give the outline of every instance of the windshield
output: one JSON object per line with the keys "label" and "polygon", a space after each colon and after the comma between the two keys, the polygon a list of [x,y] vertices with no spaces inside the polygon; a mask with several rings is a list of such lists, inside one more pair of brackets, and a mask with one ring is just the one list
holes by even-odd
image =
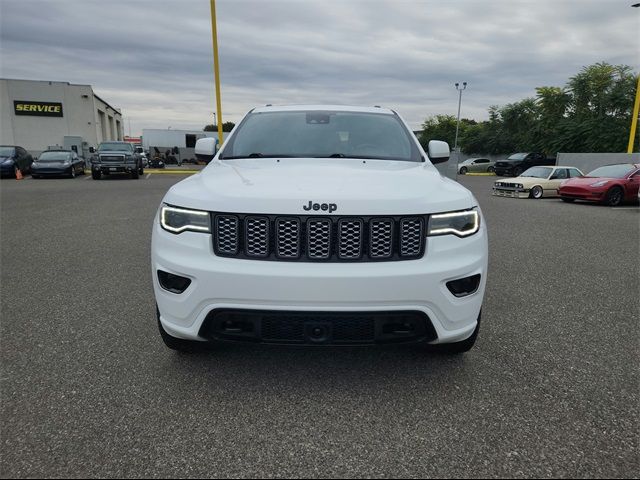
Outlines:
{"label": "windshield", "polygon": [[507,160],[524,160],[527,155],[527,153],[517,153],[508,157]]}
{"label": "windshield", "polygon": [[521,176],[523,177],[548,178],[552,172],[552,168],[538,167],[533,167],[526,170]]}
{"label": "windshield", "polygon": [[38,159],[38,162],[58,162],[72,159],[71,158],[71,154],[67,152],[43,152]]}
{"label": "windshield", "polygon": [[619,178],[623,178],[627,175],[634,170],[634,166],[630,164],[620,164],[616,165],[610,165],[597,168],[586,175],[586,177],[596,177]]}
{"label": "windshield", "polygon": [[9,157],[14,155],[14,148],[12,147],[0,147],[0,157]]}
{"label": "windshield", "polygon": [[219,159],[271,157],[294,157],[379,159],[421,162],[422,158],[409,133],[396,115],[387,114],[338,111],[286,111],[284,112],[260,112],[248,114],[239,126],[222,153]]}
{"label": "windshield", "polygon": [[101,143],[99,146],[98,151],[115,151],[132,152],[133,150],[131,145],[126,143]]}

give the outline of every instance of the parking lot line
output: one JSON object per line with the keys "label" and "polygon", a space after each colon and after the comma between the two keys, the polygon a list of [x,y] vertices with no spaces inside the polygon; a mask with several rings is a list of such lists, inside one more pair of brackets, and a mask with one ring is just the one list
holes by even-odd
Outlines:
{"label": "parking lot line", "polygon": [[150,175],[151,175],[151,173],[147,173],[146,178],[147,179],[149,179]]}
{"label": "parking lot line", "polygon": [[85,175],[85,180],[88,180],[92,178],[91,176],[86,175],[86,172]]}

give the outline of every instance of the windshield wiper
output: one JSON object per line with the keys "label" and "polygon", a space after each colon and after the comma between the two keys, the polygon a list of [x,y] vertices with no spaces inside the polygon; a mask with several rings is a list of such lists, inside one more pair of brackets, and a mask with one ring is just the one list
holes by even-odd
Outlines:
{"label": "windshield wiper", "polygon": [[252,153],[248,155],[230,156],[220,157],[221,160],[234,159],[260,158],[290,158],[293,156],[289,155],[271,155],[273,154],[266,155],[258,152],[256,153]]}

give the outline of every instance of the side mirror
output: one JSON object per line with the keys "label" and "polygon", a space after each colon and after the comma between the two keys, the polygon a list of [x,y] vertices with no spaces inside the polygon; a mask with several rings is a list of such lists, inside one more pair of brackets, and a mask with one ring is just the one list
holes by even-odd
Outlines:
{"label": "side mirror", "polygon": [[431,140],[428,145],[428,155],[431,162],[435,164],[443,163],[448,161],[450,157],[450,150],[449,146],[447,142],[435,140]]}
{"label": "side mirror", "polygon": [[195,147],[195,155],[198,160],[207,163],[209,163],[216,154],[217,139],[215,138],[208,137],[197,140]]}

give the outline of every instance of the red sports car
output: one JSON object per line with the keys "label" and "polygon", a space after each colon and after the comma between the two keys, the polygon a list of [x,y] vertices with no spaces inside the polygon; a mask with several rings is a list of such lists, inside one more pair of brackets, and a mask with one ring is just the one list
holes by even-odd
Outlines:
{"label": "red sports car", "polygon": [[559,194],[563,201],[572,203],[575,199],[601,203],[611,206],[617,206],[626,201],[636,201],[640,184],[640,164],[615,164],[597,168],[586,175],[581,177],[572,178],[562,183],[559,188]]}

